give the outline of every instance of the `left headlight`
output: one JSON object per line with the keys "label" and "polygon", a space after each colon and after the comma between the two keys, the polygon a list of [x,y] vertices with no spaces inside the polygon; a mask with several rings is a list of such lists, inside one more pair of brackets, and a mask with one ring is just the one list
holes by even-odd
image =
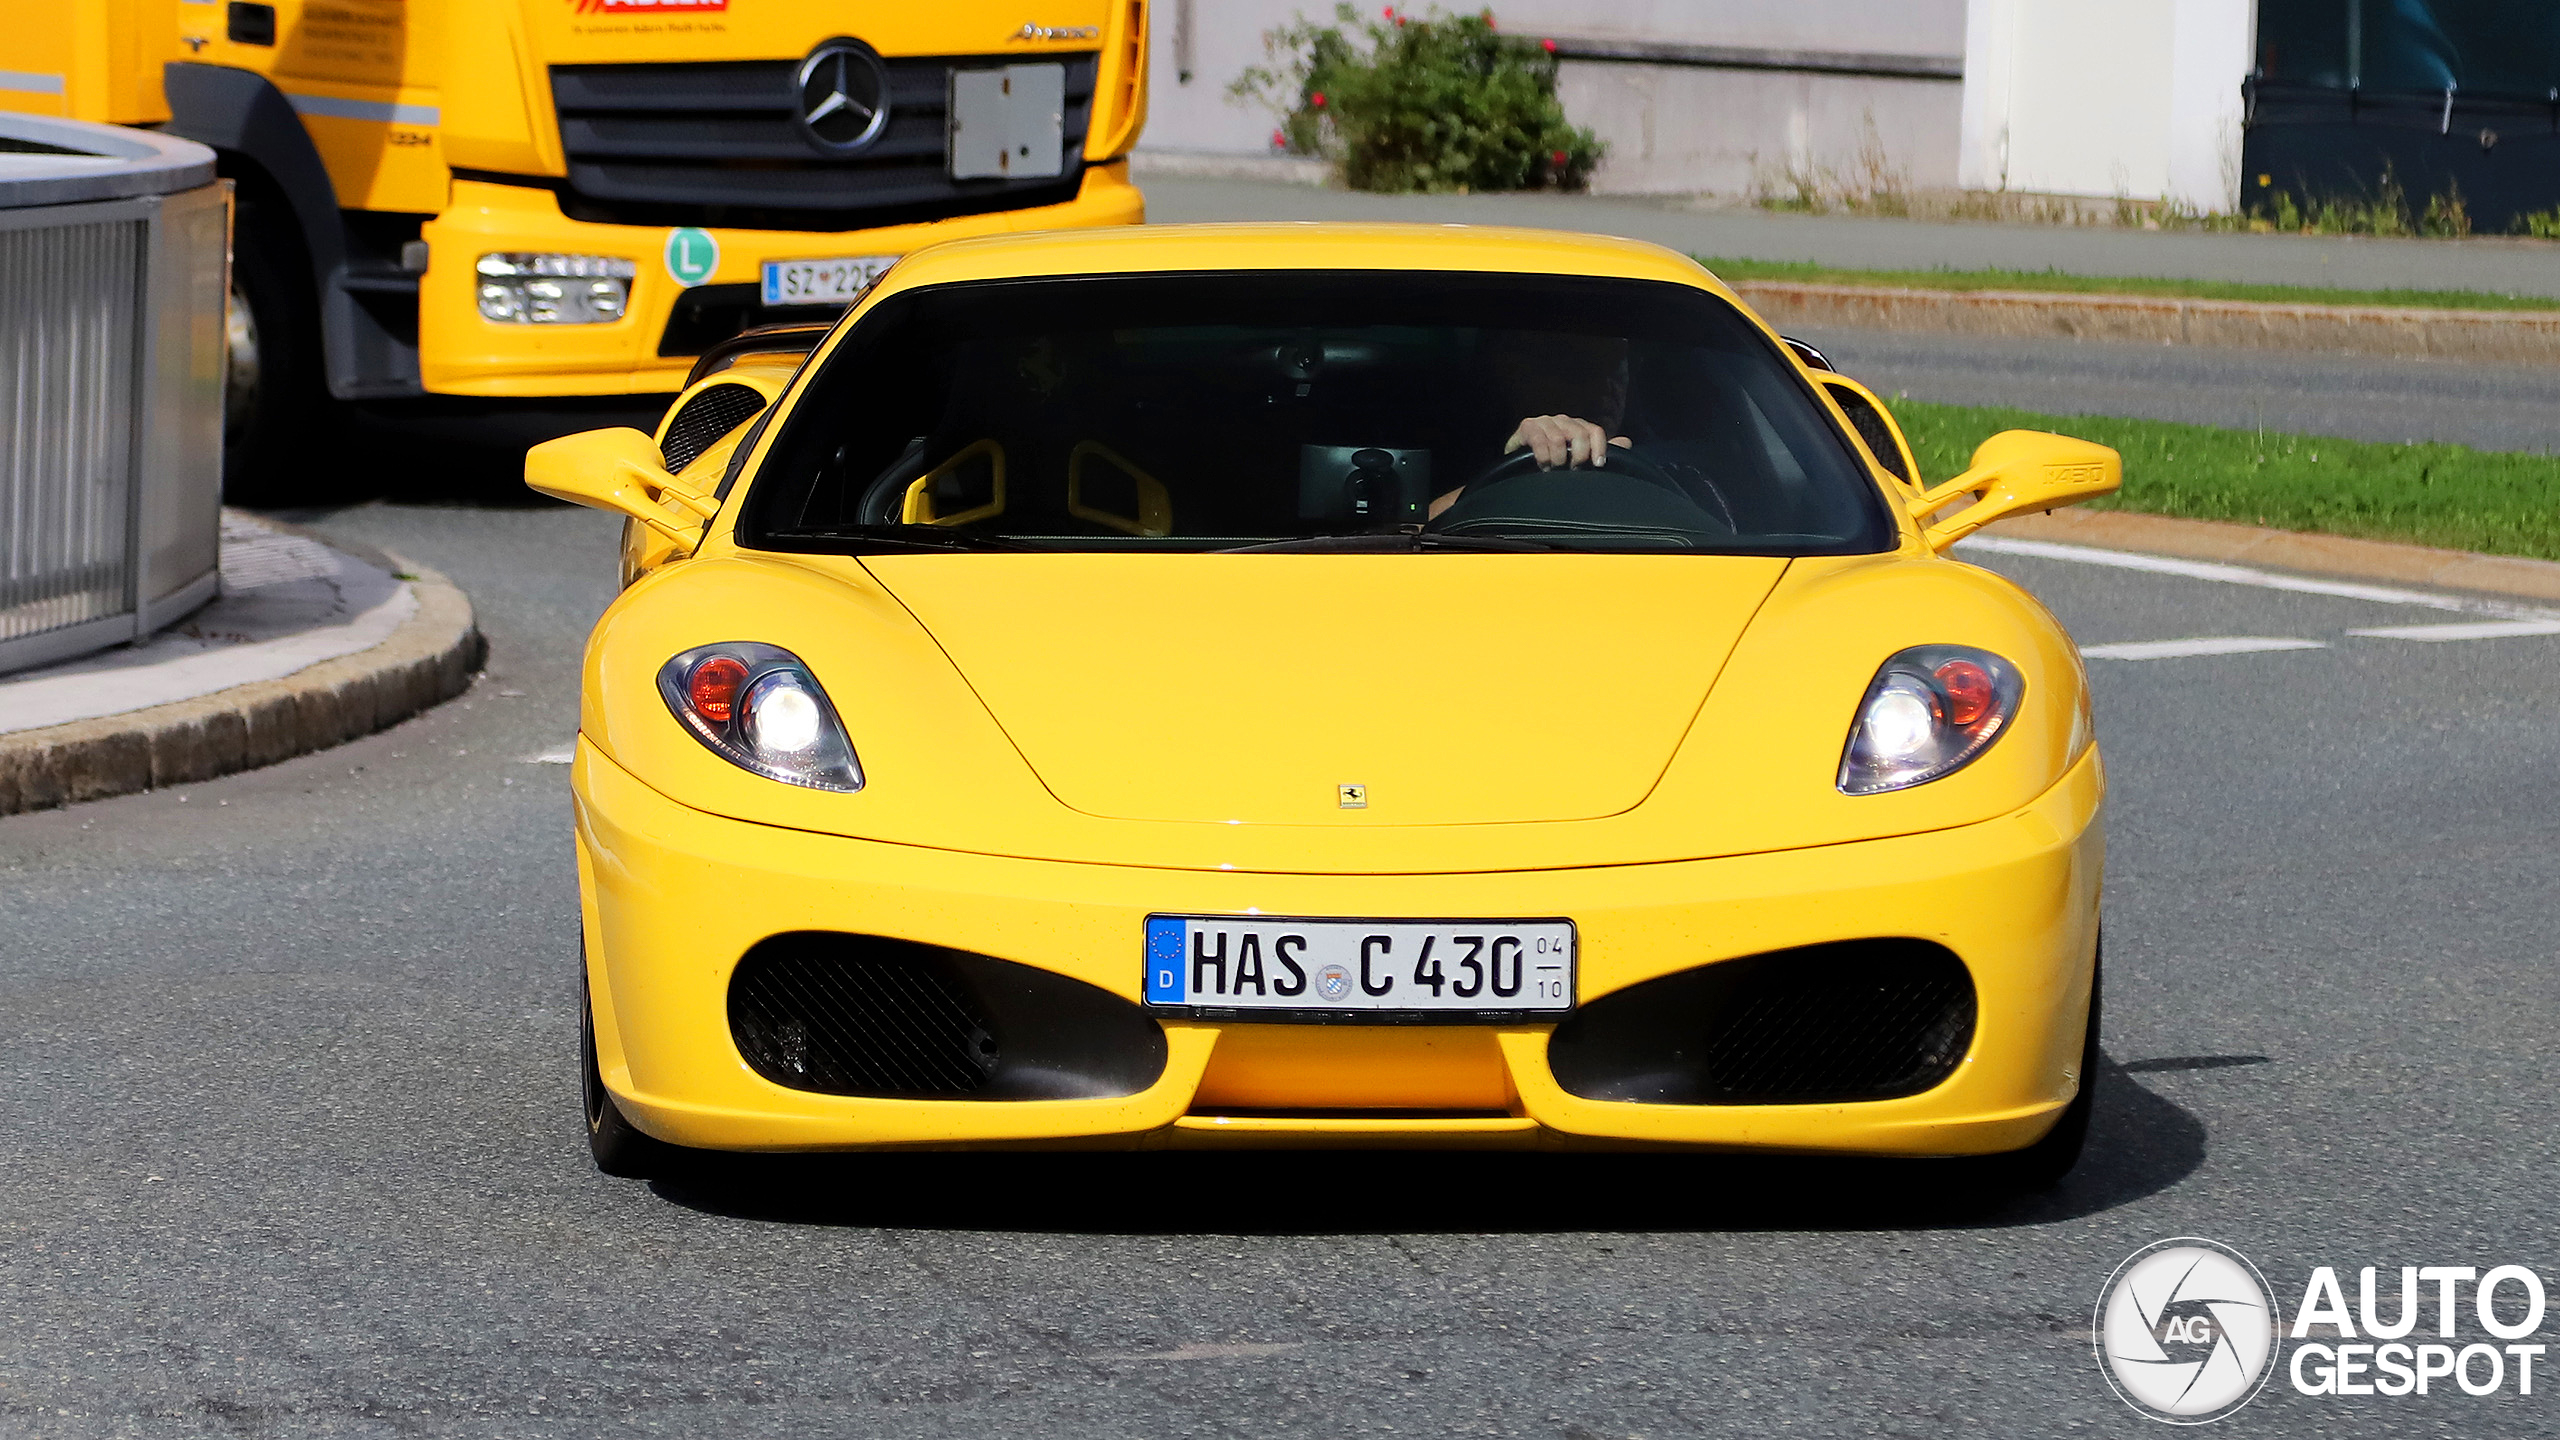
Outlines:
{"label": "left headlight", "polygon": [[690,649],[669,659],[658,672],[657,686],[666,704],[681,724],[710,750],[742,768],[778,781],[836,792],[857,792],[865,778],[850,741],[823,688],[802,661],[783,648],[750,642],[729,642]]}
{"label": "left headlight", "polygon": [[1836,784],[1845,795],[1868,795],[1919,785],[1951,774],[1981,755],[2014,720],[2023,694],[2023,679],[2012,664],[1989,652],[1957,645],[1930,645],[1903,650],[1886,661],[1869,686],[1850,731]]}

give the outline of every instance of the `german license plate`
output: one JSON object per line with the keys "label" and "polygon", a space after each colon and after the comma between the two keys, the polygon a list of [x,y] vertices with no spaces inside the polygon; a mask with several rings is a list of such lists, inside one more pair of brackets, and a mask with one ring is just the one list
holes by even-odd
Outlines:
{"label": "german license plate", "polygon": [[1154,914],[1146,922],[1144,1001],[1151,1009],[1245,1014],[1276,1019],[1360,1018],[1389,1015],[1433,1018],[1557,1014],[1571,1010],[1575,993],[1576,932],[1565,919],[1477,921],[1323,919]]}
{"label": "german license plate", "polygon": [[856,256],[824,259],[769,261],[762,266],[762,304],[766,306],[851,305],[899,256]]}

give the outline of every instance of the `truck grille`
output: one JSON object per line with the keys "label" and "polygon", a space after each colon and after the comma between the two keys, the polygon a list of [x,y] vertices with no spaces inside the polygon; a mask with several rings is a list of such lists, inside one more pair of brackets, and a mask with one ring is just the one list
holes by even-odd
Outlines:
{"label": "truck grille", "polygon": [[1055,178],[954,180],[948,172],[947,110],[951,69],[1021,62],[1025,57],[899,57],[886,59],[892,118],[879,140],[852,156],[828,155],[804,139],[794,121],[796,61],[554,66],[550,74],[568,172],[561,208],[572,218],[607,223],[837,231],[1048,204],[1072,198],[1080,181],[1081,155],[1092,107],[1097,57],[1089,53],[1058,56],[1067,71],[1063,174]]}

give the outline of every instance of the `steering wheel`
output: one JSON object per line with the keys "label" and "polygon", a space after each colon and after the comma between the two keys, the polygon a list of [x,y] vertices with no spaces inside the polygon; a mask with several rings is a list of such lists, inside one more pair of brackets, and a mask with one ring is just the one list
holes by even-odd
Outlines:
{"label": "steering wheel", "polygon": [[[1650,527],[1692,528],[1686,522],[1692,515],[1707,528],[1731,533],[1736,527],[1720,494],[1701,478],[1693,488],[1632,447],[1611,447],[1604,468],[1542,469],[1534,453],[1525,449],[1495,462],[1466,485],[1460,498],[1428,530],[1451,530],[1504,520],[1605,523],[1615,517]],[[1522,515],[1505,515],[1490,499],[1501,489],[1535,477],[1558,483],[1536,488],[1539,500],[1583,501],[1571,509],[1600,512],[1588,515],[1548,514],[1544,505]],[[1665,499],[1676,501],[1677,510],[1664,506]]]}

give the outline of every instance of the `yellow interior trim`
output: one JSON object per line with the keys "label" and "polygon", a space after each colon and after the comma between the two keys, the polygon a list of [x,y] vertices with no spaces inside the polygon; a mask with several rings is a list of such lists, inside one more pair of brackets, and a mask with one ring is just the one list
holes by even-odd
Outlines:
{"label": "yellow interior trim", "polygon": [[[903,497],[901,523],[941,526],[956,526],[1001,515],[1007,507],[1006,455],[1001,444],[990,436],[960,450],[908,486]],[[982,454],[990,455],[993,468],[992,497],[990,503],[942,517],[934,514],[930,491],[933,482],[967,460]]]}
{"label": "yellow interior trim", "polygon": [[[1073,516],[1136,536],[1159,537],[1171,535],[1172,515],[1168,491],[1160,482],[1124,457],[1097,442],[1088,440],[1075,445],[1068,459],[1067,509]],[[1131,477],[1137,484],[1140,514],[1135,520],[1083,504],[1081,494],[1081,479],[1086,459],[1098,456]]]}

